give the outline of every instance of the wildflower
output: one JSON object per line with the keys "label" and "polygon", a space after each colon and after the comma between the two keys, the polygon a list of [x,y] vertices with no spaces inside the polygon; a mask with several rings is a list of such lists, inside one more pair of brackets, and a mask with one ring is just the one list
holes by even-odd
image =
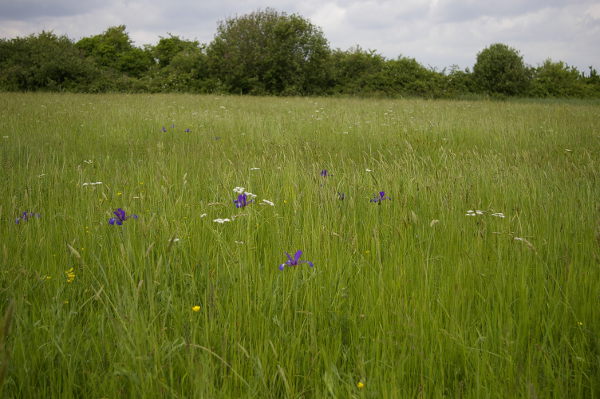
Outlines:
{"label": "wildflower", "polygon": [[472,211],[474,210],[467,210],[465,216],[474,216],[483,215],[484,213],[484,211],[478,210]]}
{"label": "wildflower", "polygon": [[388,196],[386,196],[384,191],[380,191],[375,197],[370,200],[370,202],[374,202],[380,204],[384,200],[388,200],[392,199]]}
{"label": "wildflower", "polygon": [[112,213],[117,217],[115,218],[110,218],[108,222],[111,225],[117,224],[118,225],[122,225],[124,221],[130,218],[136,219],[139,217],[138,216],[134,214],[130,216],[127,216],[124,210],[120,208],[117,209],[117,210]]}
{"label": "wildflower", "polygon": [[222,224],[226,222],[230,222],[232,220],[228,218],[218,218],[213,220],[213,222],[219,223]]}
{"label": "wildflower", "polygon": [[368,172],[373,172],[373,170],[371,169],[366,168],[365,171]]}
{"label": "wildflower", "polygon": [[315,266],[312,262],[305,260],[299,260],[302,255],[302,251],[298,250],[295,254],[293,259],[289,253],[285,252],[286,255],[288,259],[285,263],[281,264],[279,267],[280,270],[284,270],[285,266],[289,266],[290,267],[294,266],[298,266],[299,264],[306,263],[311,267]]}
{"label": "wildflower", "polygon": [[497,213],[492,213],[491,216],[503,218],[505,218],[505,215],[503,213],[499,212]]}
{"label": "wildflower", "polygon": [[234,187],[233,192],[239,194],[240,194],[244,193],[245,189],[244,187]]}
{"label": "wildflower", "polygon": [[99,181],[100,182],[87,182],[82,184],[82,186],[90,186],[101,185],[104,183]]}
{"label": "wildflower", "polygon": [[359,389],[363,389],[365,385],[362,381],[359,381],[357,384],[357,388]]}
{"label": "wildflower", "polygon": [[264,199],[262,200],[262,204],[270,205],[271,206],[275,206],[275,204],[271,201]]}
{"label": "wildflower", "polygon": [[161,130],[163,132],[167,132],[167,130],[164,125]]}
{"label": "wildflower", "polygon": [[66,278],[67,283],[72,283],[74,280],[76,276],[73,268],[71,268],[66,271],[65,270]]}
{"label": "wildflower", "polygon": [[201,308],[199,305],[196,305],[192,307],[192,311],[197,312],[199,312]]}
{"label": "wildflower", "polygon": [[241,194],[239,194],[237,198],[233,201],[235,205],[236,208],[242,208],[254,201],[252,200],[248,200],[248,198],[247,194],[243,193]]}
{"label": "wildflower", "polygon": [[189,133],[192,131],[188,128],[184,130],[185,133]]}
{"label": "wildflower", "polygon": [[320,176],[324,177],[328,177],[329,175],[328,171],[325,169],[324,169],[320,172]]}
{"label": "wildflower", "polygon": [[25,222],[32,218],[39,218],[42,216],[38,213],[36,213],[25,211],[26,212],[22,212],[21,216],[17,217],[15,221],[16,224],[20,224],[21,220]]}
{"label": "wildflower", "polygon": [[200,215],[200,218],[203,218],[207,216],[207,215],[208,214],[204,213]]}
{"label": "wildflower", "polygon": [[256,167],[251,167],[249,170],[251,171],[260,170],[260,168]]}

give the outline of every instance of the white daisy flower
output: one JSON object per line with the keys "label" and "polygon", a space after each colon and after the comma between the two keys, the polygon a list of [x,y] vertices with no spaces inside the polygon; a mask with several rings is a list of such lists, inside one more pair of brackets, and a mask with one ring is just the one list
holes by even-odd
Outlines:
{"label": "white daisy flower", "polygon": [[220,219],[222,218],[216,218],[218,219],[214,219],[213,222],[222,224],[226,222],[230,222],[232,220],[228,218]]}

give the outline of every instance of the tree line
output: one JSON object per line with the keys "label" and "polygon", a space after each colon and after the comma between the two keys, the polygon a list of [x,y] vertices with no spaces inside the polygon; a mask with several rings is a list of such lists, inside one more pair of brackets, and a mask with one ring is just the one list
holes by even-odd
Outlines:
{"label": "tree line", "polygon": [[557,97],[600,98],[600,76],[591,66],[586,73],[561,61],[548,60],[536,67],[526,65],[519,51],[501,43],[495,43],[479,52],[472,70],[454,66],[441,70],[426,68],[413,58],[401,56],[390,60],[373,50],[365,50],[357,46],[344,50],[330,48],[322,30],[303,17],[267,9],[220,21],[213,42],[204,44],[169,34],[154,45],[135,46],[123,25],[109,28],[103,33],[76,41],[48,32],[10,39],[0,39],[0,91],[59,91],[97,93],[108,92],[150,92],[226,93],[260,95],[345,95],[399,97],[453,98],[483,95],[502,98],[510,96],[531,97]]}

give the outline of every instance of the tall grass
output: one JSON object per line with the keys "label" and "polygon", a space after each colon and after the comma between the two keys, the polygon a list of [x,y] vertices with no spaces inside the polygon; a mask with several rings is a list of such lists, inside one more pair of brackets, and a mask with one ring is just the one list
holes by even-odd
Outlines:
{"label": "tall grass", "polygon": [[[0,94],[0,251],[0,315],[12,313],[12,325],[0,343],[0,369],[7,368],[1,393],[6,397],[115,397],[280,398],[526,397],[593,398],[600,396],[600,108],[594,103],[520,103],[290,98],[260,98],[172,95],[114,95]],[[258,195],[256,201],[242,210],[233,206],[236,185]],[[277,267],[299,248],[315,266]],[[107,222],[118,207],[138,216],[116,227]],[[23,211],[38,212],[42,217],[14,223]],[[392,198],[379,204],[368,201],[381,190]],[[466,216],[466,210],[483,210],[483,215]],[[233,221],[221,224],[212,220],[235,216]],[[261,205],[262,198],[275,202],[275,206]]]}

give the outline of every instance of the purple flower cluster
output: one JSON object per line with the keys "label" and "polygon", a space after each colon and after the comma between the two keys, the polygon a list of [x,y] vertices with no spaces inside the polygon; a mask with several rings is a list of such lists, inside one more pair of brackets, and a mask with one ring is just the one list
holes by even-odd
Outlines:
{"label": "purple flower cluster", "polygon": [[392,199],[388,196],[386,196],[384,191],[380,191],[375,197],[370,200],[370,202],[373,202],[378,204],[379,205],[380,205],[382,201]]}
{"label": "purple flower cluster", "polygon": [[248,195],[247,197],[246,193],[243,193],[238,195],[237,199],[236,199],[233,201],[235,205],[236,208],[243,208],[247,206],[249,204],[253,202],[253,200],[252,199],[248,200]]}
{"label": "purple flower cluster", "polygon": [[117,217],[113,218],[110,218],[108,222],[111,225],[122,225],[124,221],[130,218],[136,219],[139,217],[135,214],[133,214],[129,216],[127,216],[125,211],[121,208],[118,208],[117,210],[112,213]]}
{"label": "purple flower cluster", "polygon": [[16,224],[20,224],[22,222],[26,222],[30,219],[35,218],[39,218],[42,216],[38,213],[36,213],[25,211],[26,212],[22,212],[21,216],[17,217],[15,221]]}
{"label": "purple flower cluster", "polygon": [[[162,132],[165,133],[168,131],[166,127],[163,125],[161,129]],[[192,131],[188,128],[187,128],[183,131],[186,133],[190,133]],[[175,124],[172,124],[171,127],[171,129],[173,129],[175,128]]]}
{"label": "purple flower cluster", "polygon": [[287,256],[288,260],[280,265],[279,269],[283,271],[286,266],[290,267],[297,266],[300,264],[306,263],[307,264],[311,267],[315,266],[314,265],[311,261],[303,260],[299,260],[302,255],[302,251],[298,250],[295,254],[293,258],[292,257],[289,253],[285,252],[286,257]]}

